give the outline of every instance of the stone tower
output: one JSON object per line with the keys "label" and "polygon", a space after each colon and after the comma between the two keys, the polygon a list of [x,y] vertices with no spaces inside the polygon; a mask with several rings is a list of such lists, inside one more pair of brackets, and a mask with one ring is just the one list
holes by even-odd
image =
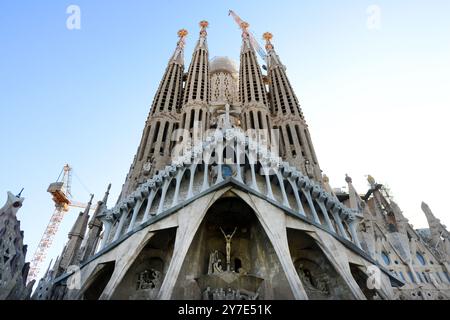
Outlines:
{"label": "stone tower", "polygon": [[181,126],[185,131],[187,138],[191,138],[195,140],[201,139],[203,134],[207,129],[207,125],[209,120],[208,113],[208,104],[210,95],[209,70],[209,55],[207,41],[207,33],[206,29],[208,26],[208,21],[201,21],[200,24],[201,29],[199,39],[193,53],[184,88],[182,112]]}
{"label": "stone tower", "polygon": [[27,285],[26,284],[29,268],[29,263],[25,262],[27,246],[23,244],[24,233],[20,229],[20,222],[17,218],[17,212],[22,206],[24,199],[20,195],[16,196],[8,191],[6,204],[0,210],[0,300],[14,300],[29,299],[34,282],[34,280]]}
{"label": "stone tower", "polygon": [[[267,75],[260,67],[250,36],[247,22],[242,24],[242,41],[239,70],[230,59],[220,56],[209,61],[206,29],[209,23],[201,21],[199,38],[194,50],[187,75],[183,75],[183,51],[185,31],[179,33],[180,40],[167,68],[145,126],[143,137],[119,201],[111,208],[104,206],[95,214],[96,223],[86,231],[86,217],[71,238],[67,247],[81,236],[82,229],[99,244],[97,250],[86,250],[90,241],[80,247],[82,259],[75,263],[76,273],[46,274],[51,281],[49,299],[190,299],[223,300],[288,299],[450,299],[450,279],[448,267],[448,233],[442,234],[446,241],[432,249],[423,240],[427,234],[431,244],[439,242],[439,234],[446,230],[434,217],[428,207],[424,207],[432,230],[418,232],[411,227],[398,206],[386,192],[384,187],[371,178],[367,194],[359,194],[347,175],[348,192],[332,189],[328,178],[322,175],[308,128],[293,88],[271,42],[272,34],[265,33],[267,56]],[[170,139],[176,128],[182,130]]]}
{"label": "stone tower", "polygon": [[[270,136],[271,126],[270,115],[267,92],[261,69],[256,56],[255,50],[249,38],[248,28],[249,24],[244,22],[242,26],[242,42],[240,58],[239,85],[239,93],[242,110],[241,114],[242,128],[248,132],[255,131],[255,133],[262,133],[257,138],[263,142],[268,140]],[[257,137],[253,134],[255,139]]]}
{"label": "stone tower", "polygon": [[146,121],[140,144],[122,190],[121,198],[125,197],[154,173],[163,168],[165,164],[169,161],[172,147],[171,141],[173,136],[179,127],[179,114],[182,104],[182,100],[184,69],[184,51],[185,39],[188,33],[183,29],[178,32],[179,39],[175,51],[170,59],[153,101],[149,115]]}
{"label": "stone tower", "polygon": [[272,115],[274,128],[279,130],[280,139],[279,139],[281,155],[301,170],[304,174],[313,179],[321,181],[322,175],[311,139],[311,137],[297,98],[286,74],[286,68],[281,62],[279,57],[276,53],[273,45],[271,42],[272,34],[267,32],[263,35],[266,41],[266,48],[268,56],[268,69],[269,89]]}

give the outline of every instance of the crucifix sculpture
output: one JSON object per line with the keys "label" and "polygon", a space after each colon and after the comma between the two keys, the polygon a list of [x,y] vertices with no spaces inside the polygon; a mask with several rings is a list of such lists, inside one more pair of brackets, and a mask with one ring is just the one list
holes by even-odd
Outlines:
{"label": "crucifix sculpture", "polygon": [[230,269],[231,263],[231,240],[235,233],[236,233],[237,227],[234,230],[232,234],[227,235],[221,227],[220,228],[220,229],[223,234],[225,238],[226,244],[226,257],[227,271],[231,271],[231,267]]}

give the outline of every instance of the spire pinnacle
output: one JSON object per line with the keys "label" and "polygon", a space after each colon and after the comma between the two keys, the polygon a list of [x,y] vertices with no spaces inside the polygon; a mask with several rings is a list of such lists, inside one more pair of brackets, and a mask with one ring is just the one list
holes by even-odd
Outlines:
{"label": "spire pinnacle", "polygon": [[376,180],[372,177],[374,176],[368,175],[367,178],[367,180],[372,187],[376,184]]}
{"label": "spire pinnacle", "polygon": [[209,22],[205,20],[201,20],[203,21],[200,21],[199,25],[201,28],[200,34],[202,35],[202,33],[206,35],[206,28],[208,28],[209,24]]}
{"label": "spire pinnacle", "polygon": [[209,22],[205,20],[203,20],[199,22],[200,30],[200,37],[197,45],[195,50],[202,48],[206,50],[206,41],[207,33],[206,29],[208,28],[209,24]]}
{"label": "spire pinnacle", "polygon": [[273,37],[272,33],[268,32],[266,32],[263,34],[263,38],[266,42],[266,46],[265,47],[267,51],[269,51],[273,49],[274,49],[273,44],[272,46],[271,40]]}
{"label": "spire pinnacle", "polygon": [[362,211],[363,211],[363,203],[361,199],[361,198],[353,185],[353,182],[351,177],[347,174],[345,176],[345,180],[348,185],[348,189],[350,205],[350,208],[355,210]]}
{"label": "spire pinnacle", "polygon": [[275,52],[274,47],[271,41],[273,38],[273,34],[269,32],[265,32],[262,37],[265,42],[266,42],[265,47],[267,54],[267,61],[269,68],[275,67],[278,66],[282,67],[285,71],[286,67],[282,64],[280,59],[276,53]]}
{"label": "spire pinnacle", "polygon": [[189,32],[185,29],[180,29],[177,33],[178,37],[180,38],[177,44],[177,47],[184,48],[185,42],[185,38],[187,37],[188,33]]}
{"label": "spire pinnacle", "polygon": [[94,195],[95,194],[90,194],[90,198],[89,202],[88,202],[84,212],[85,214],[89,214],[93,199]]}
{"label": "spire pinnacle", "polygon": [[175,62],[177,61],[181,64],[183,64],[183,52],[185,44],[185,39],[188,34],[188,31],[185,29],[180,29],[177,33],[179,39],[177,43],[176,49],[172,57],[171,62]]}
{"label": "spire pinnacle", "polygon": [[109,193],[111,188],[111,184],[110,182],[107,188],[107,192],[106,190],[102,203],[103,202],[104,205],[106,203],[109,196]]}
{"label": "spire pinnacle", "polygon": [[345,180],[346,182],[350,184],[351,182],[352,184],[352,178],[347,174],[346,173]]}
{"label": "spire pinnacle", "polygon": [[325,174],[323,174],[322,179],[324,185],[324,189],[329,193],[335,196],[335,192],[333,190],[330,185],[330,181],[328,176]]}
{"label": "spire pinnacle", "polygon": [[244,21],[243,20],[240,24],[241,30],[242,28],[243,33],[248,33],[248,29],[250,26],[248,22]]}

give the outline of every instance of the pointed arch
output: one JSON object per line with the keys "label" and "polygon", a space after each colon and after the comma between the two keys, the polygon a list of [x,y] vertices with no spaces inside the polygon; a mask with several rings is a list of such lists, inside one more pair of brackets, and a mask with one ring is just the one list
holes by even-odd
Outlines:
{"label": "pointed arch", "polygon": [[[229,190],[211,204],[195,234],[176,280],[175,290],[170,299],[213,299],[212,291],[222,289],[226,290],[224,282],[212,266],[211,256],[215,251],[220,260],[219,266],[223,271],[222,275],[227,274],[231,277],[242,277],[241,281],[228,284],[231,289],[243,293],[263,299],[293,299],[294,295],[290,288],[289,283],[284,272],[278,272],[283,268],[278,255],[267,235],[252,207],[237,194],[233,190]],[[233,235],[228,257],[223,232],[228,235]]]}

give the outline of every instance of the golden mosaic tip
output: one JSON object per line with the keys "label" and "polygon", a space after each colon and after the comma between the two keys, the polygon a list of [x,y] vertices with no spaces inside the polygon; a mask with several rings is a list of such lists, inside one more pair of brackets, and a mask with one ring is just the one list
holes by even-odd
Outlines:
{"label": "golden mosaic tip", "polygon": [[188,35],[188,31],[186,29],[182,29],[177,32],[179,33],[177,33],[180,38],[184,37]]}
{"label": "golden mosaic tip", "polygon": [[267,41],[268,43],[273,37],[273,35],[269,32],[265,32],[263,35],[263,39]]}
{"label": "golden mosaic tip", "polygon": [[240,25],[243,30],[245,30],[250,27],[249,23],[248,23],[244,21],[240,23]]}

